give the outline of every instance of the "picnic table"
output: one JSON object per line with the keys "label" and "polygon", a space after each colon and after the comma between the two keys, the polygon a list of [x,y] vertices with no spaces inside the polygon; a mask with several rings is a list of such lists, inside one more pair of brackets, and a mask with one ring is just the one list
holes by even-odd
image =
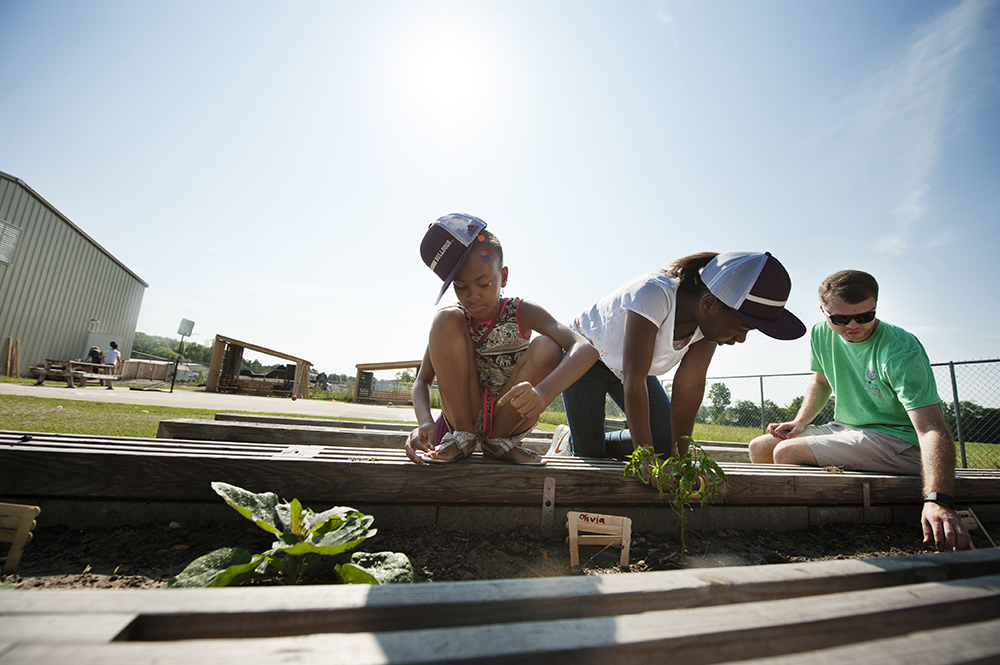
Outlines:
{"label": "picnic table", "polygon": [[47,359],[44,365],[40,364],[32,368],[32,372],[38,376],[36,385],[43,385],[46,379],[63,380],[67,381],[67,387],[85,387],[89,379],[98,380],[120,380],[121,376],[112,373],[116,366],[108,364],[100,364],[81,361],[72,361]]}

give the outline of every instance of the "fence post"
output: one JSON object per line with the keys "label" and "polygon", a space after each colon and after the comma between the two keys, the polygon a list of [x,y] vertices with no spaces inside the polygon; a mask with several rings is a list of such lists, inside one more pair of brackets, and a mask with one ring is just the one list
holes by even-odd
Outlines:
{"label": "fence post", "polygon": [[761,422],[762,434],[767,433],[767,424],[764,419],[764,396],[763,375],[759,375],[760,395],[760,410]]}
{"label": "fence post", "polygon": [[960,404],[954,367],[954,362],[950,360],[949,365],[953,394],[953,403],[956,427],[956,435],[958,436],[962,468],[968,468],[965,448],[961,425]]}

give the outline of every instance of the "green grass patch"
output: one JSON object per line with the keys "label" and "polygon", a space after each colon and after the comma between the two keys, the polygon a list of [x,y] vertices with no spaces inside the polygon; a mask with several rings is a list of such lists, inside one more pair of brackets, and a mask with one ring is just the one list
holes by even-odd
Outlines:
{"label": "green grass patch", "polygon": [[721,425],[696,423],[694,427],[693,438],[698,441],[737,442],[747,443],[762,433],[759,429],[755,428]]}
{"label": "green grass patch", "polygon": [[[1000,444],[996,444],[972,442],[965,442],[966,459],[969,468],[992,469],[1000,469]],[[961,451],[958,443],[956,441],[956,466],[961,468]]]}
{"label": "green grass patch", "polygon": [[0,383],[29,384],[33,384],[37,381],[29,378],[9,377],[0,375]]}
{"label": "green grass patch", "polygon": [[[110,436],[155,438],[159,421],[180,418],[214,420],[217,410],[170,407],[147,405],[135,405],[10,395],[0,395],[0,429],[4,430]],[[302,418],[302,414],[266,412],[243,412],[237,412]],[[325,419],[367,421],[371,419],[337,417]],[[319,418],[322,416],[305,416]]]}

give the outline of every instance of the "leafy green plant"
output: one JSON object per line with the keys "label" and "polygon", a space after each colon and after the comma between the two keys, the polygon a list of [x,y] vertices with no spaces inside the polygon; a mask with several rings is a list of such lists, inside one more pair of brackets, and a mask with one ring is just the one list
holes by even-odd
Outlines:
{"label": "leafy green plant", "polygon": [[720,483],[725,482],[725,474],[716,462],[707,456],[702,447],[689,437],[682,437],[690,443],[687,452],[680,456],[672,456],[663,461],[651,446],[641,446],[631,454],[625,467],[625,476],[634,475],[644,483],[654,486],[662,497],[666,489],[670,491],[671,500],[670,507],[680,520],[680,563],[684,563],[686,550],[685,533],[687,514],[693,501],[698,501],[701,508],[708,508],[715,499]]}
{"label": "leafy green plant", "polygon": [[301,584],[307,569],[325,556],[335,557],[334,573],[336,582],[345,583],[380,584],[394,582],[414,582],[418,579],[407,556],[392,552],[346,554],[352,549],[376,533],[376,529],[370,528],[375,518],[348,507],[337,507],[318,513],[303,507],[296,498],[289,502],[280,501],[274,493],[256,494],[227,483],[213,482],[211,487],[235,510],[261,528],[277,536],[271,549],[258,555],[241,548],[221,548],[192,561],[182,572],[168,582],[167,587],[215,587],[234,586],[257,580],[272,580],[285,584]]}

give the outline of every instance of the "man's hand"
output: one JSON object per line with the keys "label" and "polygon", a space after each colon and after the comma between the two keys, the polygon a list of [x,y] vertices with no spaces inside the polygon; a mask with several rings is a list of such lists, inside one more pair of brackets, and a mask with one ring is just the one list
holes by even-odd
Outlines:
{"label": "man's hand", "polygon": [[432,443],[435,439],[437,435],[437,425],[434,423],[430,423],[419,426],[411,431],[408,436],[404,448],[409,459],[418,464],[424,463],[420,458],[419,452],[430,452],[434,449]]}
{"label": "man's hand", "polygon": [[530,382],[525,381],[512,386],[497,402],[497,406],[501,407],[508,403],[516,409],[522,418],[522,422],[535,422],[547,406],[543,399],[538,393],[536,389]]}
{"label": "man's hand", "polygon": [[768,425],[768,433],[773,436],[780,439],[787,439],[792,438],[802,433],[805,428],[797,422],[791,421],[782,423],[773,423]]}
{"label": "man's hand", "polygon": [[924,537],[923,542],[928,545],[933,542],[939,551],[959,551],[968,548],[971,542],[971,537],[955,511],[933,502],[927,501],[924,505],[921,519]]}

